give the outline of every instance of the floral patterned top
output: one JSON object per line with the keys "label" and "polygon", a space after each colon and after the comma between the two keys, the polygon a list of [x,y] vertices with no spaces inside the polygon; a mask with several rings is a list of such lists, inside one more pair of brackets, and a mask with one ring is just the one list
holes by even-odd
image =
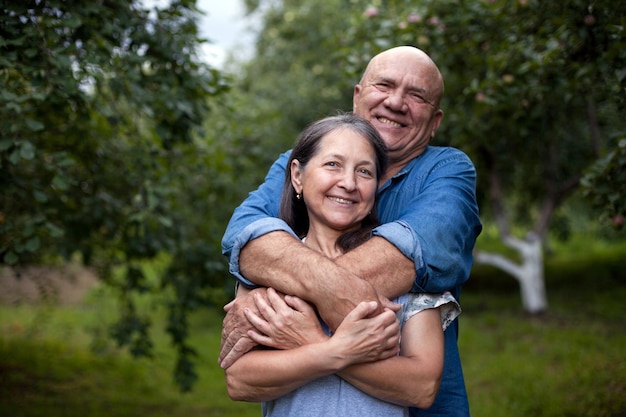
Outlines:
{"label": "floral patterned top", "polygon": [[444,330],[458,317],[461,312],[461,307],[449,291],[442,294],[418,293],[407,293],[395,299],[394,302],[403,305],[402,310],[397,313],[401,326],[410,318],[420,311],[431,308],[439,308],[441,315],[442,329]]}

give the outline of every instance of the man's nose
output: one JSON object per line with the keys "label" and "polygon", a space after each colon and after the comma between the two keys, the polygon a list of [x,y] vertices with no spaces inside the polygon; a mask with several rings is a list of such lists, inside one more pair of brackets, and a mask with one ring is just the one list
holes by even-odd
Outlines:
{"label": "man's nose", "polygon": [[401,90],[394,89],[388,93],[385,103],[387,107],[393,110],[393,111],[402,112],[406,111],[405,97]]}

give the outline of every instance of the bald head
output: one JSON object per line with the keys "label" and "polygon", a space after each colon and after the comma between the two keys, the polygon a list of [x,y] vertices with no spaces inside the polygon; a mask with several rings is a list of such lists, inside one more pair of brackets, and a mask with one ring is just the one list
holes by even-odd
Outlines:
{"label": "bald head", "polygon": [[398,46],[384,51],[373,57],[368,64],[359,83],[362,84],[370,78],[373,74],[377,74],[380,68],[387,67],[391,65],[402,67],[427,81],[428,89],[427,93],[433,104],[439,108],[444,89],[444,85],[443,78],[438,68],[434,62],[425,52],[418,48],[411,46]]}
{"label": "bald head", "polygon": [[443,81],[440,71],[428,55],[419,49],[411,46],[402,46],[387,50],[373,57],[367,66],[359,83],[355,86],[353,94],[353,109],[354,113],[369,120],[377,130],[387,145],[390,165],[387,171],[387,178],[398,172],[412,159],[424,152],[440,125],[443,117],[443,112],[440,108],[441,99],[443,94]]}

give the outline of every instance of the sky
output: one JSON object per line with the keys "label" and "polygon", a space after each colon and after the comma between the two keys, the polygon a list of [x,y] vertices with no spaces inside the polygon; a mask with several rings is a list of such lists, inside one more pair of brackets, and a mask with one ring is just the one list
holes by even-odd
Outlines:
{"label": "sky", "polygon": [[212,41],[202,47],[204,57],[209,63],[217,67],[222,67],[228,51],[237,51],[245,54],[250,53],[253,43],[253,36],[248,29],[251,23],[244,15],[244,8],[241,0],[198,0],[197,3],[199,9],[206,12],[199,24],[199,28],[201,36]]}
{"label": "sky", "polygon": [[[242,0],[197,0],[198,8],[205,13],[198,24],[201,37],[210,41],[204,44],[201,50],[201,57],[210,64],[218,68],[222,68],[229,51],[234,51],[245,54],[250,54],[253,46],[253,36],[247,28],[251,24],[244,14],[244,8]],[[169,0],[143,0],[143,4],[148,7],[156,6],[161,7],[169,3]]]}

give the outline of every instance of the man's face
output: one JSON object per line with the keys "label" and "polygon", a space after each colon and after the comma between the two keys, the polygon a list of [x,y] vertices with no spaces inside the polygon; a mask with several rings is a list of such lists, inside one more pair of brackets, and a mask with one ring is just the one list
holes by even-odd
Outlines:
{"label": "man's face", "polygon": [[378,55],[372,60],[360,84],[355,87],[353,101],[355,114],[365,118],[371,122],[381,135],[388,147],[391,168],[404,165],[411,159],[423,152],[439,126],[443,113],[438,108],[442,87],[437,71],[432,62],[411,51],[404,51]]}

